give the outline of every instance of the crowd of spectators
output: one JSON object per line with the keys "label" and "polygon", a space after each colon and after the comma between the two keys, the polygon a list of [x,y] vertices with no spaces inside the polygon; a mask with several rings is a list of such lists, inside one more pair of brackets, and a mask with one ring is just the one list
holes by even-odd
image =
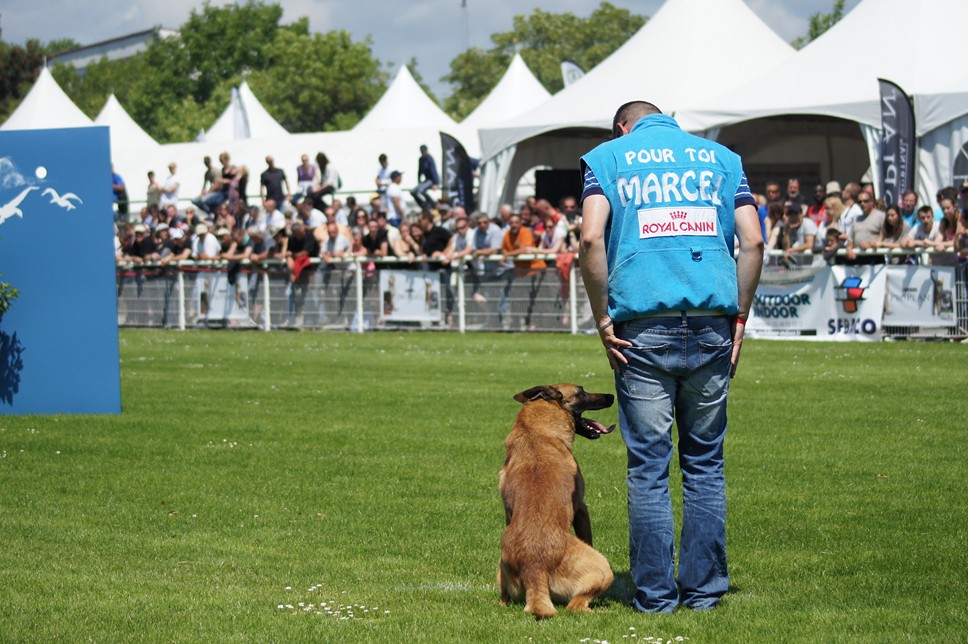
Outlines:
{"label": "crowd of spectators", "polygon": [[[349,257],[396,258],[407,266],[449,266],[459,261],[470,262],[474,299],[482,299],[481,280],[511,272],[518,277],[530,277],[539,285],[549,261],[559,269],[563,290],[578,243],[580,215],[575,197],[564,197],[556,206],[543,199],[529,198],[516,212],[505,203],[494,218],[431,197],[440,182],[432,156],[421,145],[416,186],[409,191],[415,206],[408,210],[401,171],[391,169],[385,154],[379,157],[371,200],[359,204],[354,197],[340,198],[340,174],[324,153],[302,156],[293,187],[270,155],[259,178],[259,199],[247,197],[248,168],[232,164],[229,153],[221,153],[217,164],[206,156],[203,192],[189,201],[180,198],[177,168],[173,162],[164,182],[149,173],[145,204],[136,223],[117,218],[116,258],[119,262],[167,264],[184,259],[263,262],[272,259],[288,265],[294,284],[315,257],[327,265]],[[810,195],[801,192],[798,178],[789,178],[783,191],[778,181],[768,181],[758,200],[763,237],[771,251],[768,262],[789,267],[817,262],[856,264],[922,262],[920,255],[871,252],[904,249],[947,251],[928,255],[931,264],[956,264],[968,258],[968,183],[938,190],[935,207],[919,204],[916,192],[905,192],[899,204],[888,207],[875,197],[872,185],[852,182],[842,186],[836,181],[815,185]],[[125,191],[122,179],[114,174],[115,194]],[[514,259],[521,254],[543,255],[547,258]]]}
{"label": "crowd of spectators", "polygon": [[[164,183],[149,173],[146,202],[135,222],[117,217],[116,260],[123,264],[141,265],[154,263],[163,267],[183,260],[227,262],[230,273],[243,263],[286,265],[297,308],[317,271],[328,281],[327,271],[355,269],[346,258],[393,259],[402,268],[441,268],[446,271],[459,263],[466,263],[474,301],[486,302],[483,285],[493,281],[502,285],[498,312],[503,316],[512,282],[516,277],[529,280],[531,303],[525,319],[529,326],[535,297],[549,265],[559,270],[561,301],[567,301],[569,273],[578,245],[580,218],[576,197],[564,197],[556,206],[544,199],[529,198],[517,212],[505,203],[493,218],[431,196],[439,182],[434,162],[422,145],[418,183],[410,192],[413,197],[412,208],[402,189],[403,172],[390,169],[385,155],[380,155],[374,193],[368,203],[359,203],[352,195],[341,199],[339,174],[323,153],[317,154],[315,164],[305,154],[296,170],[296,185],[290,186],[285,172],[268,156],[265,169],[259,177],[259,198],[246,198],[247,168],[233,165],[228,153],[221,154],[217,165],[206,156],[203,193],[190,200],[180,199],[177,167],[172,163]],[[368,277],[375,275],[376,263],[361,260]],[[448,292],[448,311],[452,310],[453,295]]]}
{"label": "crowd of spectators", "polygon": [[935,251],[925,256],[931,265],[955,265],[968,262],[968,180],[959,187],[945,187],[936,193],[936,207],[926,204],[919,206],[917,194],[912,191],[904,192],[899,203],[888,206],[875,196],[873,185],[852,182],[842,186],[836,181],[816,185],[811,196],[801,194],[799,179],[789,178],[784,193],[778,181],[767,181],[764,195],[759,198],[759,215],[763,236],[769,250],[777,252],[768,255],[767,262],[788,267],[822,262],[850,264],[917,263],[924,261],[920,253],[890,254],[895,249]]}
{"label": "crowd of spectators", "polygon": [[401,186],[403,172],[388,170],[386,155],[380,155],[375,192],[369,203],[358,203],[354,197],[339,198],[340,175],[322,152],[313,164],[305,154],[296,170],[296,189],[292,190],[284,171],[276,166],[272,157],[266,157],[266,168],[260,176],[259,200],[247,198],[248,168],[232,165],[229,153],[221,153],[218,165],[206,156],[203,192],[188,203],[180,199],[176,164],[169,165],[169,176],[162,184],[149,172],[146,202],[137,221],[117,220],[116,255],[119,262],[167,264],[178,260],[285,260],[297,274],[301,258],[320,258],[324,263],[352,256],[376,258],[394,257],[416,266],[429,260],[446,266],[465,256],[483,273],[490,268],[513,268],[526,273],[545,267],[542,260],[513,261],[515,254],[542,253],[555,256],[576,251],[580,219],[575,197],[564,197],[556,208],[546,200],[531,198],[516,212],[504,204],[495,218],[432,198],[430,192],[439,182],[433,160],[422,146],[420,181],[412,191],[417,207],[407,210]]}

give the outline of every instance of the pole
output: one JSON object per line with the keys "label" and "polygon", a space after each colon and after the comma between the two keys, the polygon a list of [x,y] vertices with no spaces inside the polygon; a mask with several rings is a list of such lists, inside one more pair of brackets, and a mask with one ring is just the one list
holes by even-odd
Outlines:
{"label": "pole", "polygon": [[185,294],[184,272],[182,270],[180,266],[177,269],[178,308],[178,328],[183,331],[186,330]]}
{"label": "pole", "polygon": [[262,280],[263,300],[264,304],[263,309],[263,331],[271,331],[271,310],[270,297],[271,291],[269,281],[269,274],[267,270],[262,270]]}
{"label": "pole", "polygon": [[355,257],[354,261],[356,268],[356,314],[358,325],[357,332],[362,334],[364,331],[364,317],[363,284],[363,271],[361,257]]}
{"label": "pole", "polygon": [[465,291],[464,272],[467,265],[463,256],[457,266],[457,287],[458,309],[458,327],[459,333],[464,334],[466,330],[466,321],[465,314],[466,310],[465,303]]}
{"label": "pole", "polygon": [[569,287],[569,304],[570,326],[571,334],[575,336],[578,332],[577,309],[577,282],[578,272],[576,269],[577,261],[573,261],[570,266]]}

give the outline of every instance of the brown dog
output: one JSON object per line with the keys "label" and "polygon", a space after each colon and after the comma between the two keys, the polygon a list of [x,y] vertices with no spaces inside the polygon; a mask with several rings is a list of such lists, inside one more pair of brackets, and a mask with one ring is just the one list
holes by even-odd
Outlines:
{"label": "brown dog", "polygon": [[554,601],[566,603],[569,611],[589,611],[589,602],[606,591],[614,579],[607,559],[593,548],[590,518],[584,499],[584,480],[572,450],[575,433],[594,439],[615,429],[581,417],[582,411],[608,408],[614,403],[612,394],[587,394],[581,387],[569,384],[535,387],[515,395],[514,399],[524,404],[506,441],[506,459],[500,474],[499,485],[506,512],[506,528],[503,534],[497,580],[502,606],[509,601],[525,601],[525,611],[539,618],[555,615]]}

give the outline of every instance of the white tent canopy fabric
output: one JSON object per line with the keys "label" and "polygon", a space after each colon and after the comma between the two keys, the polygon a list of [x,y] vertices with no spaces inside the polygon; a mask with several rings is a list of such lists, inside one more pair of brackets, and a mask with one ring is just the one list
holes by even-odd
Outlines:
{"label": "white tent canopy fabric", "polygon": [[[920,142],[917,190],[923,203],[933,203],[935,190],[952,182],[953,164],[968,133],[968,81],[959,63],[963,58],[963,42],[939,30],[939,25],[968,23],[968,4],[962,0],[923,0],[914,4],[905,0],[863,0],[839,22],[781,66],[730,91],[688,107],[677,115],[682,126],[693,131],[711,131],[753,119],[794,115],[834,117],[857,123],[867,144],[870,166],[879,167],[881,115],[878,78],[892,81],[914,99],[916,132]],[[763,90],[789,79],[800,79],[811,91],[796,92]],[[901,28],[904,43],[921,43],[917,46],[886,46],[873,36],[894,33]],[[873,177],[876,191],[880,191],[878,175]]]}
{"label": "white tent canopy fabric", "polygon": [[[673,113],[685,106],[697,103],[704,97],[725,92],[746,75],[756,75],[781,64],[796,53],[741,0],[667,0],[652,18],[623,45],[587,74],[533,110],[495,127],[480,129],[482,157],[486,160],[482,175],[481,209],[493,213],[499,203],[512,200],[519,180],[530,167],[544,165],[561,169],[576,168],[578,156],[604,138],[610,127],[616,107],[631,100],[648,100],[667,113]],[[602,132],[600,137],[581,140],[575,128],[590,128]],[[499,176],[501,180],[494,180],[489,174]]]}
{"label": "white tent canopy fabric", "polygon": [[403,65],[386,91],[377,103],[352,130],[358,132],[384,130],[431,128],[444,131],[458,131],[457,123],[439,108],[414,79],[406,65]]}
{"label": "white tent canopy fabric", "polygon": [[377,103],[357,125],[350,131],[356,135],[366,134],[374,142],[382,141],[381,145],[389,156],[391,148],[396,149],[405,141],[421,141],[412,149],[417,149],[422,143],[429,146],[440,170],[441,163],[439,133],[444,132],[457,138],[471,156],[477,156],[479,152],[475,131],[459,124],[447,115],[426,93],[415,80],[407,67],[403,65],[386,91]]}
{"label": "white tent canopy fabric", "polygon": [[230,104],[212,126],[204,134],[203,140],[207,142],[222,142],[258,138],[286,137],[290,133],[278,123],[261,104],[252,91],[247,82],[243,81],[239,88],[232,88]]}
{"label": "white tent canopy fabric", "polygon": [[127,148],[136,148],[157,147],[158,143],[135,122],[112,93],[109,97],[104,106],[94,121],[95,125],[104,125],[109,127],[112,153]]}
{"label": "white tent canopy fabric", "polygon": [[[913,3],[908,0],[863,0],[829,30],[779,67],[770,71],[769,77],[750,78],[750,82],[719,96],[709,95],[708,100],[691,104],[680,116],[680,122],[690,130],[705,130],[755,118],[794,114],[812,114],[836,117],[879,128],[881,124],[878,77],[897,83],[908,95],[935,92],[963,74],[960,65],[964,57],[964,44],[960,39],[943,33],[938,27],[945,24],[962,25],[968,23],[968,4],[962,0],[923,0]],[[766,87],[783,87],[789,78],[801,83],[804,91],[764,91]],[[919,136],[936,127],[938,119],[959,116],[949,112],[949,117],[935,117],[917,125]],[[902,44],[881,42],[877,36],[903,32]],[[968,112],[968,105],[962,104],[961,114]]]}
{"label": "white tent canopy fabric", "polygon": [[550,99],[551,95],[529,69],[519,53],[516,53],[502,78],[487,96],[460,124],[465,127],[478,128],[497,125],[509,120],[543,104]]}
{"label": "white tent canopy fabric", "polygon": [[56,82],[49,70],[45,67],[41,71],[34,85],[14,112],[0,127],[1,130],[50,129],[94,126],[94,124],[71,100]]}
{"label": "white tent canopy fabric", "polygon": [[916,117],[916,125],[919,136],[935,130],[968,113],[968,76],[949,76],[942,79],[937,79],[938,83],[935,87],[926,84],[919,89],[914,98]]}
{"label": "white tent canopy fabric", "polygon": [[667,113],[700,102],[702,97],[722,93],[734,85],[737,78],[767,70],[790,58],[795,51],[774,32],[741,0],[667,0],[653,17],[621,47],[583,77],[534,110],[494,128],[481,130],[483,158],[490,158],[509,146],[536,135],[562,128],[583,127],[609,129],[615,108],[630,100],[648,100]]}

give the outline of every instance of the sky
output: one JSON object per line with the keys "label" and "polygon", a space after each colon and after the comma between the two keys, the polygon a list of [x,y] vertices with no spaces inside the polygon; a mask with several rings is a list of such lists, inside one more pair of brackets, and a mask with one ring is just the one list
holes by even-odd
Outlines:
{"label": "sky", "polygon": [[[512,30],[513,16],[539,9],[550,12],[570,12],[586,18],[600,4],[599,0],[410,0],[278,0],[284,10],[282,23],[290,23],[303,16],[309,17],[311,31],[348,30],[356,41],[370,35],[375,58],[393,65],[393,70],[415,57],[418,71],[440,99],[447,97],[451,88],[439,79],[448,73],[450,61],[467,47],[490,48],[490,34]],[[6,43],[21,44],[33,37],[45,43],[56,39],[69,38],[86,45],[159,26],[176,29],[187,20],[193,8],[201,8],[202,2],[195,0],[102,0],[94,3],[89,0],[0,0],[0,36]],[[811,15],[818,12],[830,13],[834,0],[744,0],[758,16],[788,42],[806,33]],[[659,8],[663,0],[611,0],[612,4],[642,15],[652,16]],[[846,10],[852,9],[860,0],[846,0]],[[229,4],[220,0],[212,0],[214,6]]]}

